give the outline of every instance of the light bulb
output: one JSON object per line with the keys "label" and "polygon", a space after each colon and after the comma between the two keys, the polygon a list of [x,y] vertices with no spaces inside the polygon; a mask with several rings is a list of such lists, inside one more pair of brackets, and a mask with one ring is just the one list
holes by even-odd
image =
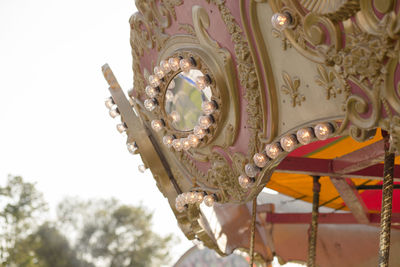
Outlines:
{"label": "light bulb", "polygon": [[216,110],[217,106],[215,102],[213,101],[207,101],[202,103],[202,110],[206,115],[210,115],[211,114]]}
{"label": "light bulb", "polygon": [[195,81],[197,88],[201,90],[205,89],[210,83],[209,79],[205,76],[198,76]]}
{"label": "light bulb", "polygon": [[289,135],[281,138],[280,143],[281,147],[287,152],[290,152],[294,150],[296,143],[297,145],[297,140],[295,136],[293,135]]}
{"label": "light bulb", "polygon": [[194,136],[195,134],[198,138],[202,139],[207,133],[207,130],[201,128],[200,126],[196,125],[194,128],[193,133],[194,131]]}
{"label": "light bulb", "polygon": [[186,138],[182,138],[181,141],[182,145],[182,149],[185,150],[185,151],[190,149],[191,148],[190,141]]}
{"label": "light bulb", "polygon": [[157,66],[155,67],[154,68],[154,72],[155,76],[159,79],[162,79],[163,78],[165,74],[161,67]]}
{"label": "light bulb", "polygon": [[252,186],[254,182],[254,179],[251,178],[245,175],[240,175],[238,179],[239,184],[241,187],[246,189]]}
{"label": "light bulb", "polygon": [[156,87],[159,86],[160,82],[160,79],[156,77],[158,76],[153,75],[150,75],[148,78],[149,83],[152,87]]}
{"label": "light bulb", "polygon": [[275,159],[279,154],[282,151],[278,143],[272,143],[274,144],[270,144],[266,145],[265,150],[269,158]]}
{"label": "light bulb", "polygon": [[303,128],[297,131],[297,138],[298,140],[301,144],[306,145],[310,143],[314,137],[314,133],[312,128]]}
{"label": "light bulb", "polygon": [[256,166],[260,168],[261,168],[265,167],[268,161],[268,160],[267,156],[263,153],[257,153],[253,156],[253,160]]}
{"label": "light bulb", "polygon": [[197,192],[197,203],[201,203],[204,199],[204,193],[202,192]]}
{"label": "light bulb", "polygon": [[105,106],[109,109],[111,109],[115,104],[115,103],[112,98],[113,97],[110,97],[106,99],[105,102]]}
{"label": "light bulb", "polygon": [[157,132],[159,132],[164,126],[164,122],[161,120],[152,120],[151,125],[152,129],[156,131]]}
{"label": "light bulb", "polygon": [[191,204],[195,204],[197,201],[197,196],[196,192],[190,192],[189,195],[189,203]]}
{"label": "light bulb", "polygon": [[163,60],[160,62],[160,66],[162,70],[165,74],[169,73],[171,70],[170,64],[169,64],[167,60]]}
{"label": "light bulb", "polygon": [[181,59],[179,63],[179,65],[182,71],[184,72],[188,72],[192,67],[192,63],[190,59],[188,59],[184,58],[186,59]]}
{"label": "light bulb", "polygon": [[181,59],[177,58],[173,57],[175,58],[170,58],[168,61],[168,62],[170,66],[171,70],[175,71],[179,70],[179,66],[180,60]]}
{"label": "light bulb", "polygon": [[123,123],[119,124],[117,124],[117,127],[116,125],[118,132],[123,133],[127,130],[127,128],[125,124]]}
{"label": "light bulb", "polygon": [[111,108],[109,111],[109,115],[113,118],[115,118],[120,115],[118,108]]}
{"label": "light bulb", "polygon": [[171,89],[175,88],[175,84],[174,80],[171,80],[169,84],[168,85],[168,89]]}
{"label": "light bulb", "polygon": [[314,131],[317,138],[321,140],[326,140],[333,132],[333,128],[331,124],[327,123],[321,123],[323,124],[318,124],[314,127]]}
{"label": "light bulb", "polygon": [[178,212],[183,212],[185,209],[184,205],[181,205],[178,201],[177,203],[176,201],[175,206]]}
{"label": "light bulb", "polygon": [[145,108],[149,111],[153,111],[157,105],[156,101],[153,99],[146,99],[144,102],[144,104]]}
{"label": "light bulb", "polygon": [[136,154],[134,153],[136,152],[138,148],[136,142],[131,142],[133,143],[127,143],[127,147],[128,151],[132,154]]}
{"label": "light bulb", "polygon": [[147,169],[145,165],[144,164],[140,164],[139,166],[138,164],[138,168],[139,172],[144,173],[146,170]]}
{"label": "light bulb", "polygon": [[200,116],[198,120],[198,125],[203,129],[208,129],[211,125],[213,122],[213,120],[211,116]]}
{"label": "light bulb", "polygon": [[173,100],[174,96],[173,92],[171,90],[167,90],[165,96],[165,98],[167,102],[171,102]]}
{"label": "light bulb", "polygon": [[145,94],[146,93],[148,97],[153,98],[156,96],[157,96],[157,95],[159,91],[157,88],[149,86],[146,86],[145,90]]}
{"label": "light bulb", "polygon": [[206,195],[204,198],[204,204],[209,207],[212,207],[214,205],[215,201],[215,197],[212,195]]}
{"label": "light bulb", "polygon": [[272,16],[271,21],[273,27],[278,30],[281,31],[285,29],[292,23],[292,19],[291,15],[287,12],[283,13],[276,13]]}
{"label": "light bulb", "polygon": [[167,147],[171,147],[174,139],[174,137],[170,135],[167,135],[163,137],[163,142]]}
{"label": "light bulb", "polygon": [[197,147],[200,141],[199,137],[195,136],[197,135],[192,134],[191,133],[188,137],[189,142],[191,147]]}
{"label": "light bulb", "polygon": [[258,174],[259,170],[259,169],[256,165],[249,163],[245,165],[245,171],[246,175],[250,177],[254,177]]}
{"label": "light bulb", "polygon": [[180,117],[179,113],[176,111],[172,111],[170,114],[170,116],[173,122],[179,122],[181,118]]}
{"label": "light bulb", "polygon": [[172,142],[172,144],[173,148],[177,151],[181,151],[183,147],[183,145],[180,139],[174,139]]}

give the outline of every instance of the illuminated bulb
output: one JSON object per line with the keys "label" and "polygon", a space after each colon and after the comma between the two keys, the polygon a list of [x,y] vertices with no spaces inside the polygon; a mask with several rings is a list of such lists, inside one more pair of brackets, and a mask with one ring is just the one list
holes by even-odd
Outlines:
{"label": "illuminated bulb", "polygon": [[198,125],[203,129],[208,129],[211,125],[213,123],[213,119],[209,116],[200,116],[198,120]]}
{"label": "illuminated bulb", "polygon": [[215,201],[215,197],[212,195],[206,195],[204,198],[204,204],[209,207],[212,207],[214,205]]}
{"label": "illuminated bulb", "polygon": [[270,144],[266,145],[265,149],[268,156],[269,157],[273,159],[274,159],[278,156],[281,151],[281,149],[278,143],[273,143],[275,144]]}
{"label": "illuminated bulb", "polygon": [[282,137],[280,141],[280,144],[284,151],[291,152],[293,150],[294,150],[296,143],[297,145],[297,140],[295,136],[294,135],[290,135],[288,136]]}
{"label": "illuminated bulb", "polygon": [[191,134],[190,134],[187,139],[188,139],[191,147],[197,147],[200,141],[199,137],[195,136],[197,135]]}
{"label": "illuminated bulb", "polygon": [[206,115],[210,115],[211,114],[215,111],[217,107],[215,102],[213,101],[207,101],[202,103],[202,110]]}
{"label": "illuminated bulb", "polygon": [[201,90],[205,89],[210,83],[209,79],[205,76],[198,76],[195,81],[197,88]]}
{"label": "illuminated bulb", "polygon": [[292,22],[292,18],[290,14],[286,12],[284,13],[276,13],[272,16],[271,21],[273,27],[278,30],[281,31],[288,27]]}
{"label": "illuminated bulb", "polygon": [[174,80],[171,80],[168,86],[168,89],[172,89],[175,88],[175,84]]}
{"label": "illuminated bulb", "polygon": [[189,150],[191,148],[190,141],[186,138],[182,138],[181,141],[182,145],[182,149],[185,150]]}
{"label": "illuminated bulb", "polygon": [[183,205],[178,202],[177,203],[176,201],[175,206],[178,212],[183,212],[185,209],[184,205]]}
{"label": "illuminated bulb", "polygon": [[300,143],[304,145],[305,145],[309,144],[312,140],[314,136],[313,129],[311,128],[304,128],[297,131],[297,138]]}
{"label": "illuminated bulb", "polygon": [[138,148],[136,142],[131,142],[133,143],[127,143],[127,147],[128,151],[132,154],[136,154],[135,153]]}
{"label": "illuminated bulb", "polygon": [[155,76],[159,79],[162,79],[163,78],[165,74],[161,67],[157,66],[155,67],[154,68],[154,72]]}
{"label": "illuminated bulb", "polygon": [[148,78],[149,84],[153,87],[157,87],[160,83],[160,79],[158,78],[154,75],[150,75]]}
{"label": "illuminated bulb", "polygon": [[111,97],[110,97],[106,99],[105,102],[105,106],[109,109],[111,109],[115,103]]}
{"label": "illuminated bulb", "polygon": [[181,151],[183,147],[183,145],[180,139],[174,139],[172,142],[172,144],[173,148],[177,151]]}
{"label": "illuminated bulb", "polygon": [[266,167],[264,166],[267,164],[268,160],[267,156],[263,153],[257,153],[253,156],[253,160],[256,166],[260,168]]}
{"label": "illuminated bulb", "polygon": [[321,123],[323,124],[318,124],[314,127],[314,131],[317,138],[321,140],[326,140],[333,132],[333,128],[331,124],[327,123]]}
{"label": "illuminated bulb", "polygon": [[254,182],[254,179],[249,177],[245,175],[240,175],[238,179],[239,183],[239,184],[241,187],[246,189],[252,186]]}
{"label": "illuminated bulb", "polygon": [[144,164],[140,164],[138,167],[138,170],[142,173],[144,173],[146,170],[147,169],[145,165]]}
{"label": "illuminated bulb", "polygon": [[181,69],[183,72],[187,72],[191,69],[192,65],[192,63],[190,59],[181,59],[179,63],[179,65]]}
{"label": "illuminated bulb", "polygon": [[195,204],[197,201],[197,193],[195,192],[190,192],[189,195],[189,203],[191,204]]}
{"label": "illuminated bulb", "polygon": [[163,137],[163,142],[167,147],[171,147],[174,139],[174,137],[170,135],[167,135]]}
{"label": "illuminated bulb", "polygon": [[184,202],[185,204],[189,204],[191,196],[190,192],[185,192],[184,195]]}
{"label": "illuminated bulb", "polygon": [[109,111],[109,115],[113,118],[115,118],[120,115],[118,108],[111,108]]}
{"label": "illuminated bulb", "polygon": [[120,123],[122,124],[119,124],[115,127],[117,127],[118,132],[123,133],[127,130],[127,129],[124,123]]}
{"label": "illuminated bulb", "polygon": [[197,201],[196,199],[197,203],[201,203],[204,199],[204,193],[202,192],[197,192]]}
{"label": "illuminated bulb", "polygon": [[167,102],[171,102],[173,100],[174,96],[173,92],[171,90],[167,90],[165,96],[165,98]]}
{"label": "illuminated bulb", "polygon": [[155,100],[153,99],[146,99],[144,102],[144,104],[145,108],[149,111],[153,111],[157,105]]}
{"label": "illuminated bulb", "polygon": [[161,70],[166,74],[170,72],[171,70],[170,64],[169,64],[167,60],[162,60],[160,63]]}
{"label": "illuminated bulb", "polygon": [[259,169],[256,165],[249,163],[245,165],[245,171],[246,175],[250,177],[254,177],[258,174],[259,170]]}
{"label": "illuminated bulb", "polygon": [[207,131],[206,130],[201,128],[200,126],[196,125],[194,128],[193,133],[194,131],[194,136],[195,134],[198,138],[202,139],[207,133]]}
{"label": "illuminated bulb", "polygon": [[179,122],[180,120],[180,116],[178,112],[176,111],[172,111],[174,112],[171,112],[170,116],[173,122]]}
{"label": "illuminated bulb", "polygon": [[164,122],[161,120],[152,120],[151,125],[152,129],[156,131],[157,132],[159,132],[164,126]]}
{"label": "illuminated bulb", "polygon": [[148,97],[152,98],[156,96],[157,96],[157,95],[159,91],[157,88],[149,86],[146,86],[145,91]]}
{"label": "illuminated bulb", "polygon": [[180,59],[178,58],[170,58],[168,61],[168,62],[170,66],[171,70],[175,71],[179,70],[180,65],[179,67]]}

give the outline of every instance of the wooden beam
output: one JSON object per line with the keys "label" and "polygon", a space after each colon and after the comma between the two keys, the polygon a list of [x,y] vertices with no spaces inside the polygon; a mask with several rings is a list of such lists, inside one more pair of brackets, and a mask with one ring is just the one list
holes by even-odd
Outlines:
{"label": "wooden beam", "polygon": [[[266,219],[267,223],[284,224],[309,224],[311,220],[311,213],[268,213]],[[319,224],[357,224],[359,223],[355,218],[352,213],[320,213],[318,221]],[[369,213],[368,216],[371,224],[380,224],[380,213]],[[392,224],[397,225],[400,223],[400,213],[392,213]]]}
{"label": "wooden beam", "polygon": [[374,143],[352,152],[335,159],[333,159],[332,164],[332,168],[333,172],[342,174],[349,173],[364,169],[371,166],[375,165],[381,162],[383,162],[384,158],[384,144],[383,139]]}
{"label": "wooden beam", "polygon": [[[313,158],[291,157],[287,157],[276,167],[275,172],[291,173],[298,174],[304,174],[312,176],[330,176],[340,178],[358,178],[373,179],[382,180],[383,164],[377,164],[373,166],[368,167],[364,169],[352,172],[346,173],[338,173],[333,171],[332,166],[333,159],[317,159]],[[400,181],[400,165],[394,165],[394,176],[395,180]]]}
{"label": "wooden beam", "polygon": [[331,181],[339,193],[341,197],[354,216],[356,220],[360,223],[364,224],[368,224],[370,222],[368,216],[368,210],[363,200],[359,194],[354,184],[351,179],[345,179],[334,177],[330,177]]}

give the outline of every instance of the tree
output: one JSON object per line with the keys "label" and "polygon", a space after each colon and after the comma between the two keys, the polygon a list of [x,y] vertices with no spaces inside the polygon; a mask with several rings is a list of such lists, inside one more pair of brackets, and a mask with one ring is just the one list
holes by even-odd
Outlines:
{"label": "tree", "polygon": [[20,267],[94,267],[94,265],[78,259],[76,251],[70,247],[68,240],[53,226],[47,222],[40,226],[37,231],[26,238],[22,240],[17,240],[12,251],[10,251],[8,259],[8,264],[12,266],[13,265]]}
{"label": "tree", "polygon": [[23,181],[22,177],[18,176],[9,176],[6,185],[0,188],[0,263],[4,263],[15,246],[18,240],[22,240],[34,232],[38,224],[43,220],[41,219],[43,212],[45,212],[47,208],[47,204],[43,199],[43,195],[38,191],[36,189],[34,184]]}
{"label": "tree", "polygon": [[74,243],[77,251],[81,253],[81,258],[96,263],[96,266],[123,267],[134,267],[159,266],[161,262],[165,263],[169,260],[169,256],[167,248],[171,242],[172,236],[162,237],[154,233],[151,229],[151,224],[152,214],[146,211],[144,207],[140,206],[135,207],[121,204],[115,199],[109,200],[85,201],[75,200],[69,198],[62,202],[58,208],[58,215],[61,229],[71,232],[75,231],[76,238]]}

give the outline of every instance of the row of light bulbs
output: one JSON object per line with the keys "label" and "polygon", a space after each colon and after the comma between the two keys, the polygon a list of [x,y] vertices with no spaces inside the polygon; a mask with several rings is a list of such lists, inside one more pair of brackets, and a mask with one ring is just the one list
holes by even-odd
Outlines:
{"label": "row of light bulbs", "polygon": [[255,183],[255,178],[262,168],[264,168],[270,160],[276,159],[281,153],[293,151],[299,144],[306,145],[312,142],[315,137],[320,140],[325,140],[331,136],[334,132],[334,128],[332,124],[328,123],[322,123],[314,126],[313,128],[309,127],[300,129],[295,133],[282,137],[279,142],[272,143],[266,145],[263,151],[254,155],[253,158],[254,163],[249,163],[245,165],[245,174],[243,174],[238,177],[238,181],[241,187],[246,188],[250,188]]}
{"label": "row of light bulbs", "polygon": [[176,198],[175,202],[175,206],[178,212],[183,212],[187,206],[187,205],[192,204],[201,204],[203,201],[206,206],[211,207],[212,207],[217,199],[217,196],[214,194],[208,194],[204,192],[190,191],[191,192],[186,192],[179,194]]}
{"label": "row of light bulbs", "polygon": [[[105,105],[109,111],[109,115],[113,118],[115,118],[120,115],[120,113],[112,97],[110,97],[105,100]],[[131,142],[126,143],[128,151],[132,154],[136,154],[138,147],[135,141]],[[125,123],[121,122],[122,123],[117,124],[116,129],[117,127],[118,132],[122,134],[126,132],[127,128],[127,126]],[[141,173],[145,172],[147,168],[144,164],[140,164],[139,166],[138,164],[138,169]]]}

